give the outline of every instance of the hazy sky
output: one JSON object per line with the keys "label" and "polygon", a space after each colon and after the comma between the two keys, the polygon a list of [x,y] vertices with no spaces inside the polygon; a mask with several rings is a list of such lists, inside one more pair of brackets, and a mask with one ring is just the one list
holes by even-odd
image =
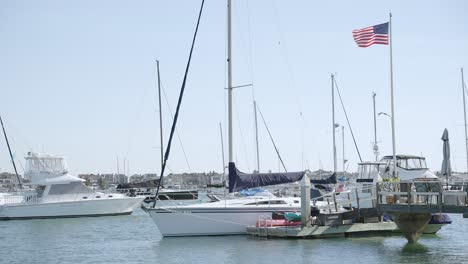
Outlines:
{"label": "hazy sky", "polygon": [[[289,171],[304,169],[332,168],[332,147],[330,74],[335,73],[363,159],[372,160],[373,123],[372,118],[372,91],[377,92],[377,111],[390,113],[389,64],[389,46],[357,47],[352,37],[352,30],[386,22],[390,10],[393,14],[393,36],[396,136],[398,153],[425,155],[430,169],[439,170],[442,162],[442,131],[448,127],[452,151],[452,165],[455,170],[466,170],[460,67],[468,67],[468,5],[466,1],[331,1],[233,0],[233,73],[234,85],[254,84],[250,87],[235,90],[234,150],[239,170],[250,171],[255,168],[255,152],[252,97],[256,98]],[[162,80],[170,106],[174,110],[182,80],[200,2],[195,0],[149,1],[32,1],[2,0],[0,4],[0,108],[16,159],[24,164],[24,157],[29,150],[66,156],[72,173],[96,172],[117,172],[117,157],[122,171],[123,159],[129,160],[130,173],[159,172],[159,131],[158,127],[156,59],[160,59]],[[169,163],[169,172],[196,172],[222,169],[221,147],[218,123],[222,123],[226,142],[226,2],[221,0],[207,0],[200,27],[178,125],[179,134],[187,156],[188,165],[176,136]],[[264,125],[259,121],[260,170],[278,170],[278,160]],[[378,136],[381,154],[391,154],[391,130],[389,118],[381,115],[378,119]],[[346,127],[345,152],[350,164],[348,170],[355,170],[358,159],[349,131]],[[13,171],[3,137],[0,141],[0,171]],[[171,119],[167,105],[164,100],[165,143],[167,141]],[[337,102],[337,123],[345,124],[343,112]],[[337,136],[339,160],[342,152],[340,132]]]}

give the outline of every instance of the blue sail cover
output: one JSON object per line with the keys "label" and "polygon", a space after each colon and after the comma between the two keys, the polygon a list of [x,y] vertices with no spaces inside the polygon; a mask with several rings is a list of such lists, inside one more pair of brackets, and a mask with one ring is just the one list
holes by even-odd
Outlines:
{"label": "blue sail cover", "polygon": [[271,173],[258,173],[248,174],[241,172],[236,168],[235,163],[231,162],[229,164],[229,192],[236,192],[245,189],[271,185],[295,182],[301,180],[305,173],[305,171],[297,172]]}
{"label": "blue sail cover", "polygon": [[310,180],[312,184],[335,184],[337,183],[336,174],[337,173],[333,173],[329,178],[325,179],[312,179]]}

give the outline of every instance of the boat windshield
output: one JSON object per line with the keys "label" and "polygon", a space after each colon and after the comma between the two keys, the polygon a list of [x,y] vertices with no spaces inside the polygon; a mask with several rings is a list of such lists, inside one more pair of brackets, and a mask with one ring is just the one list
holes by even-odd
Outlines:
{"label": "boat windshield", "polygon": [[94,191],[89,188],[81,183],[82,182],[70,182],[72,183],[64,184],[55,184],[51,186],[48,194],[51,195],[73,194],[94,193]]}
{"label": "boat windshield", "polygon": [[409,158],[407,159],[401,159],[397,161],[397,166],[401,168],[410,170],[419,169],[426,169],[427,167],[425,159],[421,158]]}

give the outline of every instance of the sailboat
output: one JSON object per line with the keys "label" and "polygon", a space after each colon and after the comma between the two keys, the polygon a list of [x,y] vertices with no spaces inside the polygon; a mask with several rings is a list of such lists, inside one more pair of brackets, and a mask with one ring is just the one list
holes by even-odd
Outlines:
{"label": "sailboat", "polygon": [[[116,189],[118,192],[126,194],[130,196],[144,197],[144,203],[154,203],[155,199],[168,201],[189,200],[197,200],[199,196],[198,190],[183,190],[179,188],[165,188],[161,188],[157,198],[155,197],[160,181],[158,180],[150,180],[148,181],[132,183],[119,184]],[[161,167],[162,169],[164,160],[164,155],[163,134],[162,107],[160,68],[160,64],[159,60],[156,60],[157,73],[158,93],[159,118],[160,150],[160,157]]]}
{"label": "sailboat", "polygon": [[[246,234],[246,226],[255,224],[260,217],[271,216],[273,212],[300,211],[300,197],[277,197],[266,191],[257,189],[246,196],[240,192],[232,199],[219,200],[214,202],[181,206],[156,206],[152,208],[145,207],[143,210],[147,211],[164,237],[171,236],[229,235]],[[228,146],[229,160],[228,164],[229,172],[229,192],[234,193],[248,188],[294,182],[301,180],[307,172],[306,171],[277,173],[260,173],[248,174],[240,172],[236,167],[233,158],[232,99],[232,92],[233,88],[232,81],[231,48],[231,0],[227,0],[228,18],[228,53],[227,57],[228,69]],[[320,207],[320,201],[315,204]]]}

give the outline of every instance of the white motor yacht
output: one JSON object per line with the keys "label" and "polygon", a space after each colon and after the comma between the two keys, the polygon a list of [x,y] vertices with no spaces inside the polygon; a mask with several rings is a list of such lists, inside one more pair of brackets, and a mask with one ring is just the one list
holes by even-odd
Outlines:
{"label": "white motor yacht", "polygon": [[388,182],[392,183],[396,182],[421,181],[439,181],[439,178],[427,168],[426,162],[424,157],[409,155],[396,155],[397,164],[396,164],[398,179],[392,179],[393,171],[393,156],[384,156],[380,162],[375,161],[358,163],[358,173],[357,177],[351,179],[349,189],[357,189],[359,197],[359,207],[356,203],[356,192],[352,191],[353,199],[353,206],[361,208],[375,208],[376,204],[376,183]]}
{"label": "white motor yacht", "polygon": [[36,187],[35,191],[20,191],[16,193],[4,194],[0,197],[0,220],[50,218],[75,217],[131,214],[135,208],[139,206],[144,198],[142,197],[129,197],[123,194],[117,193],[104,193],[95,191],[83,184],[84,180],[80,178],[70,175],[67,170],[64,158],[47,155],[43,155],[29,152],[26,158],[26,166],[25,177],[29,178],[32,184]]}
{"label": "white motor yacht", "polygon": [[[351,179],[348,187],[351,191],[352,200],[352,206],[364,210],[360,213],[366,214],[372,217],[377,215],[376,204],[377,206],[376,189],[376,183],[385,184],[387,181],[390,185],[401,182],[416,182],[415,186],[428,184],[431,182],[436,182],[440,181],[438,177],[427,168],[426,162],[424,157],[411,155],[396,155],[397,164],[396,164],[398,179],[392,179],[393,171],[393,156],[387,156],[383,157],[380,162],[378,161],[362,162],[358,164],[358,173],[357,177]],[[431,220],[422,233],[433,234],[440,230],[445,225],[451,223],[449,216],[445,214],[433,214]]]}

